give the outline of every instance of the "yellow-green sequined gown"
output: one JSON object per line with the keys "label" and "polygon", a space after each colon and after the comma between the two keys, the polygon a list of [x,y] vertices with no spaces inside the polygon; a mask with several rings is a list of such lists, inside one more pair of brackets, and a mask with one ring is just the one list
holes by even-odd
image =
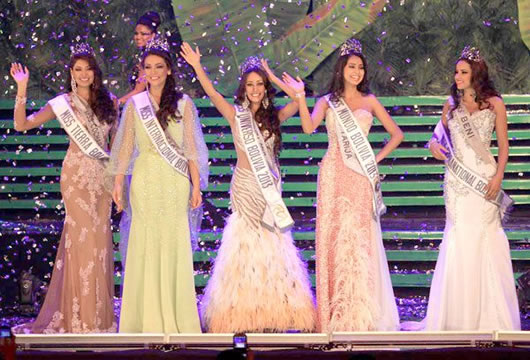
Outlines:
{"label": "yellow-green sequined gown", "polygon": [[[123,157],[131,156],[134,145],[138,153],[133,166],[130,194],[130,202],[132,209],[132,219],[128,243],[119,331],[125,333],[195,333],[201,331],[196,303],[188,215],[190,181],[175,171],[158,153],[147,134],[131,101],[126,107],[123,119],[125,128],[119,145]],[[183,119],[176,121],[169,121],[166,131],[178,145],[182,145],[185,134],[184,122],[189,121],[193,107],[190,99],[186,97],[180,102],[191,102],[179,107],[184,109]]]}

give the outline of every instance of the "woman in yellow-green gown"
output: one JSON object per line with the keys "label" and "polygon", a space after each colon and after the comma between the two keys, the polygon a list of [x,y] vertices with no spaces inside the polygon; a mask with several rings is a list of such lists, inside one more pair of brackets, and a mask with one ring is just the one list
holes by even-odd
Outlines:
{"label": "woman in yellow-green gown", "polygon": [[[116,139],[112,148],[110,169],[116,175],[113,193],[113,198],[120,211],[127,202],[125,198],[128,194],[133,212],[128,242],[119,330],[125,333],[193,333],[201,331],[196,302],[190,234],[189,210],[198,208],[202,202],[200,189],[206,187],[208,174],[207,153],[196,109],[191,99],[175,89],[174,71],[167,43],[162,39],[156,39],[147,46],[142,61],[148,85],[148,90],[135,96],[126,104]],[[124,178],[125,174],[132,174],[130,190],[124,189]],[[174,153],[186,162],[175,161]]]}

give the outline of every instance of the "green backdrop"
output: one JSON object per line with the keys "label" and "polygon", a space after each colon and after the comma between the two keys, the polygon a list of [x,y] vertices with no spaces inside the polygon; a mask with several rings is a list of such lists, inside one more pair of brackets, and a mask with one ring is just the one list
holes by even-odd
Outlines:
{"label": "green backdrop", "polygon": [[[31,72],[30,98],[45,99],[61,91],[66,77],[65,64],[69,56],[69,45],[77,39],[86,40],[95,48],[109,87],[119,96],[129,89],[127,78],[134,61],[133,56],[137,52],[131,40],[136,18],[148,10],[159,11],[163,24],[160,29],[170,40],[176,53],[182,39],[200,46],[204,55],[204,64],[221,91],[229,97],[236,87],[238,65],[250,54],[264,55],[278,72],[285,71],[304,77],[312,90],[318,93],[325,91],[340,44],[354,33],[361,41],[367,56],[372,90],[378,95],[440,95],[446,93],[451,81],[454,61],[465,44],[479,46],[489,65],[492,76],[501,93],[530,93],[530,81],[527,73],[530,68],[530,59],[528,49],[530,0],[393,0],[387,1],[331,0],[175,0],[171,1],[119,0],[80,0],[70,1],[48,0],[33,1],[19,0],[2,0],[0,7],[0,52],[7,61],[0,68],[0,78],[3,83],[0,98],[13,98],[15,85],[8,75],[9,63],[16,60],[27,64]],[[184,90],[196,96],[201,94],[189,68],[179,59],[180,83]]]}

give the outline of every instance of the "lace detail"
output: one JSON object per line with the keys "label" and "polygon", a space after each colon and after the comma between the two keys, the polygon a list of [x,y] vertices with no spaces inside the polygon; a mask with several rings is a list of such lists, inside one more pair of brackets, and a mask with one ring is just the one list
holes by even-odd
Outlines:
{"label": "lace detail", "polygon": [[85,242],[87,238],[88,234],[88,229],[84,227],[81,230],[80,237],[79,235],[78,241],[81,243]]}
{"label": "lace detail", "polygon": [[53,314],[53,315],[52,319],[49,324],[43,332],[43,333],[47,334],[51,334],[59,332],[59,333],[63,333],[65,332],[64,328],[60,327],[61,322],[64,318],[64,316],[61,312],[57,311]]}
{"label": "lace detail", "polygon": [[79,301],[77,297],[73,297],[72,308],[72,328],[75,333],[81,333],[83,332],[80,319],[79,316],[80,307],[79,305]]}
{"label": "lace detail", "polygon": [[85,269],[81,268],[79,272],[79,276],[81,277],[82,285],[82,294],[83,296],[87,296],[90,292],[89,284],[89,280],[88,278],[91,273],[94,266],[94,262],[90,262]]}

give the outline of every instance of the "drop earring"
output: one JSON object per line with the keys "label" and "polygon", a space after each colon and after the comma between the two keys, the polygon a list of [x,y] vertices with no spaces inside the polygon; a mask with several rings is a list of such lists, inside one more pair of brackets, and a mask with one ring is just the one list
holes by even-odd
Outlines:
{"label": "drop earring", "polygon": [[269,105],[269,100],[267,96],[267,92],[265,89],[264,97],[262,101],[262,106],[263,104],[264,109],[267,109]]}
{"label": "drop earring", "polygon": [[76,93],[77,93],[77,86],[76,82],[72,76],[71,83],[71,87],[73,92]]}
{"label": "drop earring", "polygon": [[247,96],[245,93],[245,100],[241,103],[243,104],[241,104],[244,109],[248,109],[250,105],[250,101],[249,101]]}

